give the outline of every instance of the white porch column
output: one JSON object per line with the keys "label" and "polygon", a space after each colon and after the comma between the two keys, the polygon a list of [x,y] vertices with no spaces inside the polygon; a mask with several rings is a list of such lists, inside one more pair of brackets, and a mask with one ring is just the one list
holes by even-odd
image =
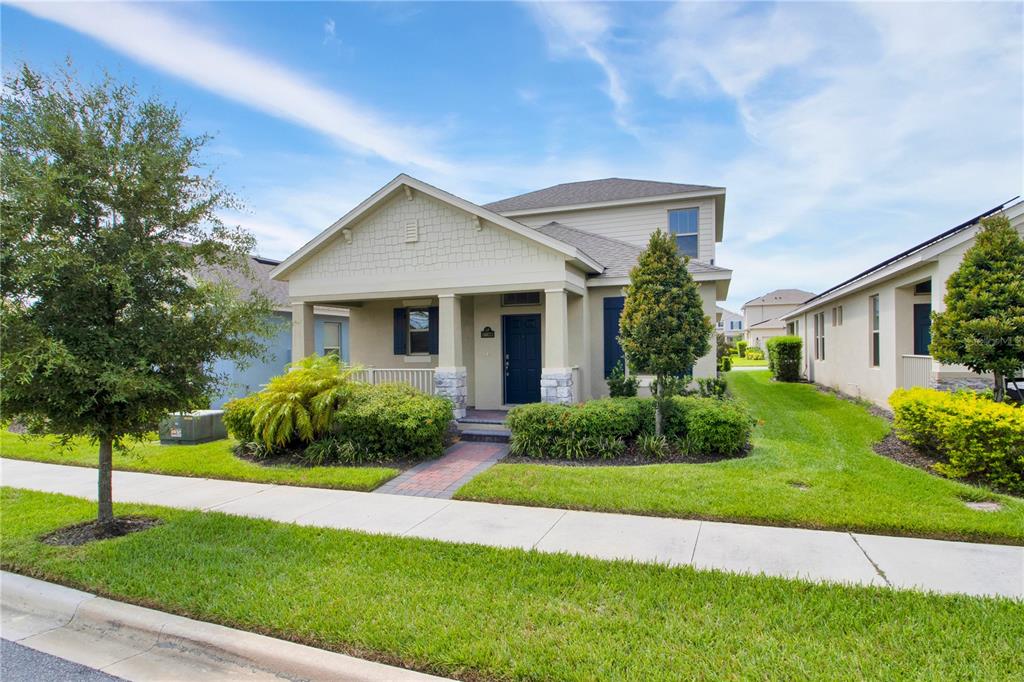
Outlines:
{"label": "white porch column", "polygon": [[461,303],[460,296],[451,294],[439,295],[438,321],[439,325],[438,335],[439,349],[438,366],[435,370],[435,383],[436,393],[452,401],[454,418],[463,418],[466,413],[467,391],[467,373],[463,358],[462,337]]}
{"label": "white porch column", "polygon": [[571,403],[573,394],[573,373],[569,358],[569,333],[567,292],[563,289],[545,289],[543,366],[541,376],[541,401],[551,403]]}
{"label": "white porch column", "polygon": [[291,361],[296,362],[315,353],[314,320],[313,303],[297,303],[292,305],[292,340]]}

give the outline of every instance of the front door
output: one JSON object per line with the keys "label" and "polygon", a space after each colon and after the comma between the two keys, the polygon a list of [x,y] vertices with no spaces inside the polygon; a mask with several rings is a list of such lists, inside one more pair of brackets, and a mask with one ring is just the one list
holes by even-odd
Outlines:
{"label": "front door", "polygon": [[522,315],[504,315],[502,319],[504,366],[504,404],[522,404],[540,401],[541,349],[541,316],[537,314],[524,314]]}
{"label": "front door", "polygon": [[929,355],[929,349],[931,338],[930,325],[931,327],[931,307],[930,303],[922,303],[913,305],[913,317],[914,355]]}

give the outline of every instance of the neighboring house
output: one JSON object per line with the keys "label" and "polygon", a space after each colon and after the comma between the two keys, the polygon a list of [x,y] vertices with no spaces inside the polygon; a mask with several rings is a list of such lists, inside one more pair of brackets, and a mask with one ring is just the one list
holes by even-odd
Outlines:
{"label": "neighboring house", "polygon": [[744,322],[742,316],[720,306],[716,306],[716,313],[717,317],[716,324],[717,332],[725,335],[726,340],[730,343],[734,343],[743,337]]}
{"label": "neighboring house", "polygon": [[[286,284],[293,309],[293,358],[313,352],[312,305],[327,304],[350,309],[350,360],[389,378],[431,388],[453,400],[457,417],[470,405],[483,410],[536,401],[571,402],[607,395],[606,375],[623,355],[617,340],[619,318],[630,271],[652,232],[661,229],[674,235],[681,251],[693,256],[688,267],[700,289],[706,315],[714,320],[716,301],[726,299],[732,271],[714,265],[716,243],[722,241],[725,189],[715,187],[617,179],[569,183],[480,206],[403,174],[372,195],[279,265],[271,275]],[[709,353],[695,363],[694,376],[715,376],[714,343]]]}
{"label": "neighboring house", "polygon": [[[244,366],[230,360],[218,360],[213,367],[215,372],[228,377],[223,392],[211,401],[211,408],[217,409],[230,400],[259,390],[272,377],[282,373],[292,357],[291,307],[288,300],[287,284],[270,280],[270,273],[281,261],[252,256],[249,263],[249,274],[242,268],[229,270],[222,268],[208,268],[201,272],[202,277],[215,280],[229,279],[243,296],[248,292],[260,292],[269,298],[274,305],[273,320],[276,333],[266,341],[265,357],[251,361]],[[348,325],[347,310],[318,306],[314,312],[313,348],[318,354],[337,353],[342,360],[348,360]]]}
{"label": "neighboring house", "polygon": [[778,289],[747,302],[742,308],[745,333],[745,339],[749,345],[764,349],[767,339],[788,333],[783,316],[795,309],[809,299],[813,297],[814,293],[796,289]]}
{"label": "neighboring house", "polygon": [[931,312],[945,310],[946,279],[959,267],[965,252],[974,244],[981,218],[1003,212],[1019,232],[1024,233],[1024,201],[999,206],[887,260],[827,290],[785,316],[787,323],[796,326],[804,341],[803,373],[810,380],[888,408],[889,395],[898,387],[925,386],[954,389],[960,387],[987,388],[992,386],[992,379],[972,373],[966,367],[943,365],[929,356]]}

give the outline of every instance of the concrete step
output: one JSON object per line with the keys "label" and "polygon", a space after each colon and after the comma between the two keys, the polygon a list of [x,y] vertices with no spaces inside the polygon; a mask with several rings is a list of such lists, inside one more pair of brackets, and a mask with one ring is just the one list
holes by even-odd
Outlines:
{"label": "concrete step", "polygon": [[460,440],[470,442],[508,443],[512,433],[507,429],[486,429],[464,428],[460,427]]}
{"label": "concrete step", "polygon": [[493,420],[468,419],[464,418],[457,420],[457,426],[460,431],[465,429],[476,430],[508,430],[504,421]]}

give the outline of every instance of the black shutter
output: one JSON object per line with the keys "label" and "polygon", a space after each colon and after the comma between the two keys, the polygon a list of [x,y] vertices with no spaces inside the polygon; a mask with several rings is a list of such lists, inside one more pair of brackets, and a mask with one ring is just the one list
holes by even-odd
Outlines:
{"label": "black shutter", "polygon": [[393,349],[394,355],[405,355],[407,351],[407,331],[408,325],[407,312],[407,308],[394,308],[393,345]]}
{"label": "black shutter", "polygon": [[[436,305],[428,309],[429,327],[429,332],[428,341],[430,354],[439,354],[439,309]],[[456,300],[454,304],[458,305],[460,301]]]}
{"label": "black shutter", "polygon": [[625,297],[605,297],[604,302],[603,316],[604,362],[604,377],[608,377],[615,366],[624,355],[618,340],[620,319],[624,305]]}

